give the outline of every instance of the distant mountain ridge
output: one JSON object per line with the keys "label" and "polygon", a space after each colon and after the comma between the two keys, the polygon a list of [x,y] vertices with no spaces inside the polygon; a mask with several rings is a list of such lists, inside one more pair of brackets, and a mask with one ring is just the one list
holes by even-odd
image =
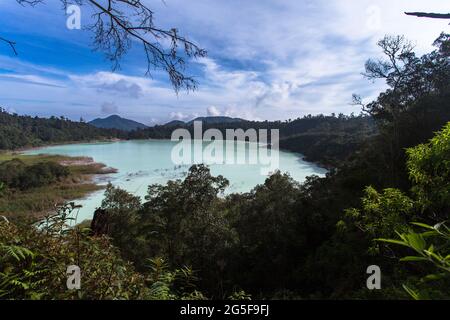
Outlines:
{"label": "distant mountain ridge", "polygon": [[183,126],[187,124],[183,121],[179,120],[173,120],[169,122],[164,124],[164,126],[170,127],[177,126]]}
{"label": "distant mountain ridge", "polygon": [[144,129],[149,127],[145,125],[136,121],[123,118],[117,115],[112,115],[106,118],[98,118],[91,121],[88,123],[98,128],[109,129],[116,129],[126,131],[131,131],[139,129]]}

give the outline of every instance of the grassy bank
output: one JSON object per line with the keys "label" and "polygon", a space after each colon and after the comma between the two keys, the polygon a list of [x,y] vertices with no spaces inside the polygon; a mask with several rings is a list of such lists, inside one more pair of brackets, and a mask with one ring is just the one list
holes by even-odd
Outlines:
{"label": "grassy bank", "polygon": [[113,173],[116,170],[108,168],[103,164],[94,162],[93,159],[84,157],[72,157],[56,155],[24,155],[10,152],[10,153],[0,153],[0,164],[13,160],[19,160],[27,166],[31,166],[48,162],[57,163],[67,168],[68,175],[50,184],[24,190],[9,187],[5,188],[0,196],[0,214],[9,217],[21,215],[27,215],[40,216],[52,210],[58,204],[68,201],[85,197],[90,193],[103,188],[93,182],[93,175]]}

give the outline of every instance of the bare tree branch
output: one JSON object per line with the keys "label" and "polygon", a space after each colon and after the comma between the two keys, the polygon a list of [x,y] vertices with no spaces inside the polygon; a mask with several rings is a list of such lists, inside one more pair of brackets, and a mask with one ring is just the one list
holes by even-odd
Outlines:
{"label": "bare tree branch", "polygon": [[[177,92],[181,88],[185,88],[187,91],[196,89],[197,84],[194,78],[184,74],[186,60],[181,53],[182,51],[187,58],[196,58],[206,56],[206,51],[202,49],[195,44],[183,37],[179,36],[177,29],[164,30],[156,27],[153,22],[153,12],[147,7],[139,1],[121,0],[111,0],[107,1],[107,5],[101,5],[99,1],[91,0],[87,1],[99,10],[92,16],[96,21],[91,27],[95,35],[95,39],[94,43],[97,49],[107,52],[107,56],[113,64],[113,70],[120,67],[119,63],[121,58],[129,49],[132,43],[131,39],[140,42],[144,50],[147,61],[147,74],[151,75],[151,68],[165,70],[168,74],[172,84]],[[134,10],[134,20],[130,19],[130,14],[125,15],[123,9],[117,6],[117,3],[122,3]]]}
{"label": "bare tree branch", "polygon": [[443,19],[450,19],[450,14],[429,13],[419,12],[405,12],[406,15],[410,15],[413,16],[430,18]]}
{"label": "bare tree branch", "polygon": [[17,0],[15,1],[22,5],[29,5],[34,6],[38,4],[43,2],[43,0]]}
{"label": "bare tree branch", "polygon": [[[121,59],[130,49],[135,41],[140,43],[144,51],[147,65],[146,75],[151,76],[151,69],[162,69],[167,73],[176,92],[183,88],[188,91],[197,89],[197,82],[193,77],[185,74],[186,59],[205,57],[208,52],[179,34],[178,30],[174,28],[166,30],[155,26],[153,19],[153,11],[144,4],[142,0],[60,0],[64,9],[73,4],[81,6],[88,5],[93,9],[94,13],[92,14],[93,24],[86,28],[94,32],[94,46],[96,50],[103,51],[112,65],[113,70],[119,69]],[[19,4],[34,6],[44,2],[43,0],[16,0]],[[6,39],[0,38],[11,46],[16,54],[15,43]]]}
{"label": "bare tree branch", "polygon": [[9,40],[2,37],[0,37],[0,41],[3,42],[7,43],[11,48],[15,55],[18,55],[15,45],[17,44],[14,42]]}

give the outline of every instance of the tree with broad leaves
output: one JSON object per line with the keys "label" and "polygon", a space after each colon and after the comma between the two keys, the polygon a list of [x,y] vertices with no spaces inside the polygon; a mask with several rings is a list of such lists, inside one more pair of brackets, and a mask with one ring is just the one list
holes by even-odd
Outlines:
{"label": "tree with broad leaves", "polygon": [[[107,58],[111,61],[113,70],[119,69],[121,59],[132,46],[134,40],[142,45],[145,55],[147,67],[146,75],[151,75],[151,69],[162,69],[168,74],[173,88],[177,93],[180,89],[193,90],[197,89],[197,82],[193,77],[185,74],[186,59],[205,57],[208,53],[196,44],[179,34],[178,29],[164,29],[154,25],[154,12],[141,0],[60,0],[65,11],[70,5],[89,6],[93,11],[92,17],[93,23],[86,28],[94,33],[94,48],[105,53]],[[42,0],[15,0],[21,5],[36,6],[45,2]],[[6,43],[17,56],[16,42],[0,36],[0,42]]]}

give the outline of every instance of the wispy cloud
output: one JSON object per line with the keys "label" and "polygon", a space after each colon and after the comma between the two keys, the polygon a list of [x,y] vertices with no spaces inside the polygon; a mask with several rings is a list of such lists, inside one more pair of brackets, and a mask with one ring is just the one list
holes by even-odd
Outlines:
{"label": "wispy cloud", "polygon": [[8,74],[0,74],[0,79],[2,79],[5,81],[22,83],[23,84],[30,84],[40,86],[45,86],[57,88],[64,88],[64,85],[60,84],[56,81],[51,79],[46,78],[36,75],[28,75]]}
{"label": "wispy cloud", "polygon": [[70,75],[69,77],[77,86],[95,89],[101,94],[107,95],[109,94],[122,96],[137,99],[141,97],[143,93],[143,87],[151,83],[148,79],[127,76],[120,74],[108,72],[98,72],[98,73],[79,76],[80,75]]}

